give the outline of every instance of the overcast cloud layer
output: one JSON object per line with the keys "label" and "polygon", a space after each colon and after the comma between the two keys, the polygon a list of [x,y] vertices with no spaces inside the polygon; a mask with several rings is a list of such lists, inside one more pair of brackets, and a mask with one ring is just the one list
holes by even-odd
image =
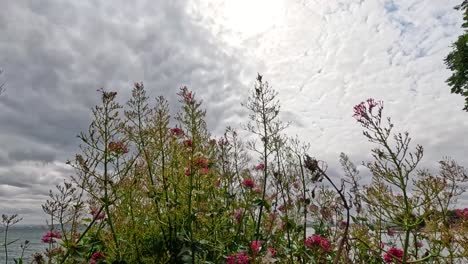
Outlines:
{"label": "overcast cloud layer", "polygon": [[424,165],[433,169],[437,161],[447,154],[468,167],[465,151],[467,147],[468,115],[461,111],[463,98],[450,94],[445,79],[450,75],[442,62],[452,43],[461,32],[461,14],[452,8],[460,1],[445,0],[357,1],[242,0],[226,2],[210,0],[164,1],[107,1],[107,5],[99,1],[35,1],[17,0],[0,2],[0,65],[5,71],[0,77],[0,83],[5,82],[7,90],[0,98],[0,213],[20,213],[29,224],[42,219],[41,206],[49,189],[73,173],[64,163],[77,149],[78,144],[75,135],[87,128],[91,118],[90,109],[99,99],[96,90],[101,87],[118,91],[122,103],[129,96],[132,82],[143,81],[152,97],[162,94],[175,104],[179,86],[187,85],[202,97],[208,110],[208,124],[215,134],[222,132],[226,125],[238,126],[247,117],[240,106],[259,71],[279,92],[284,119],[292,121],[291,133],[298,134],[313,145],[310,153],[335,165],[340,151],[346,152],[358,163],[366,158],[370,146],[361,135],[361,129],[351,117],[353,106],[369,96],[385,101],[385,112],[393,118],[397,130],[409,130],[416,143],[422,144],[426,151]]}

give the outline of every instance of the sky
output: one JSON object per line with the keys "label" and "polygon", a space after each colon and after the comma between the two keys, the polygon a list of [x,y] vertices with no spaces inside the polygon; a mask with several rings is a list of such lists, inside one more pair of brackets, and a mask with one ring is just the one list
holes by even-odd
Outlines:
{"label": "sky", "polygon": [[[117,91],[119,102],[129,99],[132,83],[142,81],[152,98],[163,94],[173,105],[173,115],[177,108],[176,92],[185,84],[202,99],[207,110],[207,123],[213,135],[221,135],[226,126],[238,127],[247,120],[247,112],[239,105],[245,101],[258,73],[278,92],[282,107],[281,119],[292,122],[288,132],[311,144],[310,154],[329,163],[333,173],[339,173],[338,160],[340,152],[346,152],[357,165],[368,159],[371,146],[362,135],[362,130],[352,117],[353,106],[370,97],[384,101],[384,115],[392,117],[396,131],[408,131],[416,144],[424,145],[425,153],[422,166],[437,172],[437,162],[446,156],[456,159],[461,165],[468,167],[466,134],[468,130],[468,115],[463,110],[463,97],[452,95],[445,81],[450,74],[443,62],[457,36],[461,34],[462,15],[452,8],[462,1],[444,0],[243,0],[230,1],[208,0],[72,1],[54,0],[32,1],[0,1],[0,68],[5,71],[0,76],[0,83],[5,83],[6,90],[0,97],[0,213],[19,213],[25,223],[40,223],[44,218],[41,207],[50,189],[74,173],[64,162],[78,151],[77,133],[87,129],[92,117],[91,108],[99,102],[98,88]],[[461,206],[468,205],[468,196],[464,195],[460,201]]]}

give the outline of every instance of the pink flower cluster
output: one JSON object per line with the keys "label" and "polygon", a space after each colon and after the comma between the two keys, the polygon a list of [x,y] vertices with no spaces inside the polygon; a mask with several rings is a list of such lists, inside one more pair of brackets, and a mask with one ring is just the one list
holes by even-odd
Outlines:
{"label": "pink flower cluster", "polygon": [[186,147],[191,148],[193,144],[192,140],[188,139],[183,141],[183,145]]}
{"label": "pink flower cluster", "polygon": [[42,235],[41,241],[45,243],[54,243],[56,242],[55,239],[61,239],[62,236],[56,231],[48,231],[43,237]]}
{"label": "pink flower cluster", "polygon": [[255,187],[255,182],[251,179],[245,179],[242,183],[243,186],[251,189]]}
{"label": "pink flower cluster", "polygon": [[398,263],[402,261],[404,253],[403,250],[396,248],[390,248],[384,256],[384,262],[389,263],[393,263],[396,259],[398,262]]}
{"label": "pink flower cluster", "polygon": [[97,264],[99,260],[101,260],[105,258],[105,256],[103,252],[99,251],[96,251],[98,252],[93,253],[91,257],[91,260],[87,263],[90,264]]}
{"label": "pink flower cluster", "polygon": [[329,240],[328,239],[316,234],[307,238],[304,242],[305,246],[308,248],[316,248],[325,253],[327,253],[331,251],[332,250],[332,246]]}
{"label": "pink flower cluster", "polygon": [[468,208],[463,208],[465,209],[456,209],[454,210],[456,215],[460,218],[464,219],[468,219]]}
{"label": "pink flower cluster", "polygon": [[99,220],[101,220],[105,218],[105,214],[103,213],[99,213],[99,210],[96,208],[92,208],[91,211],[92,212],[90,212],[94,219]]}
{"label": "pink flower cluster", "polygon": [[186,103],[191,104],[195,101],[194,100],[192,92],[189,92],[187,87],[185,86],[184,86],[180,88],[180,90],[179,94],[183,99]]}
{"label": "pink flower cluster", "polygon": [[208,168],[208,161],[206,159],[202,158],[198,158],[194,160],[194,165],[202,168]]}
{"label": "pink flower cluster", "polygon": [[226,262],[226,264],[248,264],[249,262],[249,257],[247,254],[241,253],[234,253],[227,257]]}
{"label": "pink flower cluster", "polygon": [[209,173],[208,167],[209,167],[208,161],[206,159],[202,158],[198,158],[194,160],[194,165],[200,168],[199,171],[200,174],[205,175]]}
{"label": "pink flower cluster", "polygon": [[376,106],[377,107],[379,112],[380,113],[383,107],[383,102],[381,101],[377,101],[377,103],[374,99],[370,98],[365,101],[367,102],[363,102],[353,107],[354,113],[353,117],[359,122],[364,123],[370,118],[369,114],[371,115],[373,114],[373,110]]}
{"label": "pink flower cluster", "polygon": [[268,251],[271,257],[275,257],[275,256],[277,252],[274,248],[270,247],[268,247]]}
{"label": "pink flower cluster", "polygon": [[251,241],[251,249],[254,256],[255,256],[259,253],[262,243],[261,241]]}
{"label": "pink flower cluster", "polygon": [[233,216],[233,217],[236,222],[236,223],[240,223],[242,219],[243,213],[244,213],[243,209],[236,209],[235,211],[234,209]]}
{"label": "pink flower cluster", "polygon": [[178,137],[183,135],[184,133],[182,129],[177,127],[174,127],[176,128],[172,128],[171,131],[170,129],[171,135],[176,136]]}
{"label": "pink flower cluster", "polygon": [[253,168],[257,171],[264,170],[265,166],[265,164],[263,163],[261,163],[259,164]]}

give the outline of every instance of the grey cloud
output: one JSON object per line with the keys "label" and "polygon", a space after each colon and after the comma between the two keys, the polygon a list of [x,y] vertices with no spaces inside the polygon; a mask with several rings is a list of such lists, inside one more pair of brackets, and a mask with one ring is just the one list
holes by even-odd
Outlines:
{"label": "grey cloud", "polygon": [[[91,119],[90,109],[99,101],[99,95],[95,90],[101,87],[119,92],[118,100],[124,103],[129,96],[132,82],[143,81],[151,98],[163,94],[170,102],[173,115],[177,110],[177,93],[180,86],[185,85],[194,90],[205,103],[204,107],[218,114],[207,114],[209,128],[220,130],[227,114],[239,108],[239,89],[246,88],[240,79],[241,69],[240,56],[234,57],[221,46],[208,29],[201,27],[187,12],[187,1],[140,1],[133,3],[121,0],[106,3],[93,1],[37,1],[19,0],[4,2],[0,11],[0,65],[6,72],[0,77],[7,82],[8,92],[0,96],[0,121],[1,125],[0,142],[7,147],[0,149],[0,185],[2,197],[18,197],[18,202],[33,197],[43,199],[48,190],[72,172],[55,165],[72,156],[78,145],[77,134],[86,129]],[[222,105],[218,103],[227,98],[233,98]],[[4,206],[0,199],[0,208]]]}
{"label": "grey cloud", "polygon": [[50,151],[44,151],[44,152],[33,150],[25,150],[27,151],[21,150],[14,150],[9,153],[8,154],[9,159],[13,161],[21,161],[34,160],[32,161],[38,160],[46,162],[50,162],[54,161],[56,157],[54,152]]}

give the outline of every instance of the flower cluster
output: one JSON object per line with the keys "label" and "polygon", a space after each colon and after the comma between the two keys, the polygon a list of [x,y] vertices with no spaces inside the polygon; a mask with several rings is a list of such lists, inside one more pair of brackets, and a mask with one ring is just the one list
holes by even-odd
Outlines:
{"label": "flower cluster", "polygon": [[234,210],[233,215],[233,217],[236,223],[240,223],[241,222],[244,211],[244,210],[239,208],[239,209]]}
{"label": "flower cluster", "polygon": [[194,165],[198,167],[199,167],[199,173],[203,175],[207,175],[209,173],[208,166],[209,168],[209,164],[207,160],[203,158],[197,158],[196,160],[195,158]]}
{"label": "flower cluster", "polygon": [[171,134],[172,135],[178,137],[182,136],[184,133],[182,129],[177,127],[173,128],[170,130]]}
{"label": "flower cluster", "polygon": [[93,217],[93,219],[100,220],[104,219],[105,218],[105,214],[104,213],[100,213],[98,209],[96,208],[92,208],[90,213]]}
{"label": "flower cluster", "polygon": [[188,139],[183,141],[183,145],[188,148],[191,148],[193,144],[192,140]]}
{"label": "flower cluster", "polygon": [[186,103],[191,104],[195,101],[194,100],[192,92],[189,92],[187,87],[185,86],[184,86],[180,88],[180,90],[179,94],[183,99]]}
{"label": "flower cluster", "polygon": [[94,264],[98,263],[99,260],[103,260],[105,257],[104,253],[100,251],[96,251],[98,252],[93,253],[91,257],[91,260],[87,263],[90,264]]}
{"label": "flower cluster", "polygon": [[42,235],[41,241],[45,243],[54,243],[56,242],[55,239],[61,239],[62,236],[56,231],[48,231],[43,237]]}
{"label": "flower cluster", "polygon": [[268,247],[268,252],[271,257],[275,257],[275,256],[277,252],[273,247]]}
{"label": "flower cluster", "polygon": [[326,253],[330,252],[332,250],[332,246],[329,240],[328,239],[316,234],[307,238],[304,242],[305,246],[308,248],[314,248],[318,249],[323,252]]}
{"label": "flower cluster", "polygon": [[253,168],[257,171],[264,170],[265,166],[265,164],[263,163],[261,163],[259,164]]}
{"label": "flower cluster", "polygon": [[397,262],[398,264],[401,260],[402,261],[404,253],[403,250],[396,248],[390,248],[384,256],[384,262],[389,263],[393,263],[395,260],[399,261]]}
{"label": "flower cluster", "polygon": [[456,215],[460,218],[464,219],[468,219],[468,208],[463,208],[465,209],[456,209],[454,210]]}
{"label": "flower cluster", "polygon": [[194,160],[194,165],[199,167],[207,169],[209,165],[207,160],[203,158],[198,158]]}
{"label": "flower cluster", "polygon": [[259,253],[262,243],[261,241],[252,241],[251,244],[251,249],[254,256],[255,256]]}
{"label": "flower cluster", "polygon": [[241,253],[234,253],[227,257],[226,262],[226,264],[248,264],[249,262],[249,257],[247,254]]}
{"label": "flower cluster", "polygon": [[251,189],[255,187],[255,182],[251,179],[245,179],[242,183],[243,186]]}
{"label": "flower cluster", "polygon": [[383,102],[381,101],[377,101],[377,103],[374,99],[370,98],[365,101],[367,102],[362,102],[353,108],[354,112],[353,117],[359,122],[366,126],[368,123],[371,116],[374,116],[373,111],[373,110],[376,106],[378,109],[378,114],[380,117],[383,107]]}
{"label": "flower cluster", "polygon": [[126,145],[123,142],[119,141],[117,142],[111,142],[108,144],[108,148],[109,152],[117,154],[123,154],[128,153],[128,149]]}

